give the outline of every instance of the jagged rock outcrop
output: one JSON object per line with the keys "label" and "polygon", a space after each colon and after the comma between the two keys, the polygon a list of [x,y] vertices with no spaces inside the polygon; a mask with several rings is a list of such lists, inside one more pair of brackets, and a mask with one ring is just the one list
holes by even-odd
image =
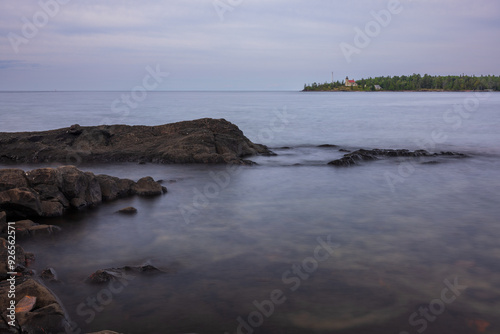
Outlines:
{"label": "jagged rock outcrop", "polygon": [[[145,196],[155,196],[164,193],[168,190],[150,177],[141,178],[137,183],[131,180],[102,175],[96,176],[92,173],[82,171],[73,166],[64,166],[56,168],[43,168],[25,172],[19,169],[6,169],[0,170],[0,211],[5,211],[9,218],[42,217],[54,217],[63,215],[68,209],[81,209],[98,205],[103,201],[107,201],[122,197],[134,195]],[[38,225],[37,227],[27,227],[34,231],[43,228]]]}
{"label": "jagged rock outcrop", "polygon": [[243,157],[259,154],[271,154],[267,147],[252,143],[237,126],[223,119],[215,119],[205,118],[196,120],[156,126],[147,126],[107,125],[84,127],[74,125],[68,128],[39,132],[0,133],[0,161],[7,162],[59,162],[73,164],[84,162],[138,162],[173,163],[230,163],[243,164],[248,163]]}
{"label": "jagged rock outcrop", "polygon": [[350,166],[355,165],[362,161],[366,161],[375,160],[381,157],[427,157],[450,156],[461,158],[466,157],[465,154],[453,152],[449,152],[431,153],[425,150],[420,150],[410,151],[406,149],[376,149],[368,150],[364,149],[360,149],[353,152],[345,154],[342,158],[332,161],[328,163],[330,165],[342,167]]}

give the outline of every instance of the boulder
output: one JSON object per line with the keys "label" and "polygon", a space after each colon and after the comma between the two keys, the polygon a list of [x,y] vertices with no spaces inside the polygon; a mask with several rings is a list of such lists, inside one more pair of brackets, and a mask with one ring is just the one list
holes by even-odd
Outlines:
{"label": "boulder", "polygon": [[83,131],[82,127],[78,124],[75,124],[69,127],[68,133],[76,136],[81,134]]}
{"label": "boulder", "polygon": [[62,192],[61,192],[59,187],[55,185],[45,184],[38,184],[33,188],[39,195],[41,200],[44,201],[59,202],[63,207],[67,208],[71,205],[68,200]]}
{"label": "boulder", "polygon": [[59,282],[56,271],[52,268],[47,268],[41,271],[40,276],[43,280],[51,282]]}
{"label": "boulder", "polygon": [[[8,247],[9,245],[7,239],[0,238],[0,275],[5,275],[5,273],[11,271],[8,267],[8,261],[7,263],[8,255]],[[16,257],[15,255],[16,266],[26,266],[26,254],[23,249],[20,245],[16,244]]]}
{"label": "boulder", "polygon": [[0,211],[7,211],[9,218],[10,216],[23,217],[36,216],[40,216],[42,213],[41,203],[39,195],[34,190],[27,188],[15,188],[0,192]]}
{"label": "boulder", "polygon": [[140,196],[153,196],[160,195],[164,192],[163,188],[160,183],[156,182],[152,177],[145,177],[140,179],[137,183],[132,186],[132,192]]}
{"label": "boulder", "polygon": [[[16,318],[20,326],[23,333],[66,333],[65,329],[68,325],[64,311],[57,299],[48,289],[38,282],[33,279],[28,279],[16,286],[16,305],[27,296],[37,299],[35,303],[32,307],[30,311],[17,313]],[[0,304],[2,310],[6,310],[8,304],[10,300],[5,292],[0,293]]]}
{"label": "boulder", "polygon": [[63,178],[60,170],[52,168],[41,168],[26,172],[26,177],[31,187],[34,187],[41,184],[53,186],[57,188],[61,188],[63,184]]}
{"label": "boulder", "polygon": [[69,200],[71,206],[78,209],[89,206],[94,206],[102,202],[102,198],[101,189],[98,181],[93,173],[87,172],[83,172],[73,166],[63,166],[56,169],[60,173],[62,180],[60,192]]}
{"label": "boulder", "polygon": [[28,181],[24,171],[19,169],[4,169],[0,171],[0,191],[3,191],[15,188],[24,188],[28,187]]}
{"label": "boulder", "polygon": [[52,201],[42,201],[41,204],[41,208],[42,214],[40,214],[44,217],[58,217],[63,215],[65,207],[60,202]]}
{"label": "boulder", "polygon": [[133,207],[127,207],[122,209],[121,209],[117,211],[117,213],[128,214],[133,214],[137,213],[137,209]]}
{"label": "boulder", "polygon": [[106,175],[97,175],[96,178],[101,188],[102,200],[105,201],[110,201],[119,198],[126,197],[132,195],[132,187],[135,183],[134,181],[127,179],[122,179]]}

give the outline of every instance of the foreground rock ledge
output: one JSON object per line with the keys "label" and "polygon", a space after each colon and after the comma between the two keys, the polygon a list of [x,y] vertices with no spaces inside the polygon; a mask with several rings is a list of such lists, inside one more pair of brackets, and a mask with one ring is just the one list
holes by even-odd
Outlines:
{"label": "foreground rock ledge", "polygon": [[204,118],[195,120],[156,126],[146,126],[108,125],[85,127],[74,125],[68,128],[38,132],[0,133],[0,162],[61,162],[71,164],[83,162],[151,162],[168,164],[173,163],[230,163],[243,164],[250,163],[242,158],[259,154],[272,154],[266,146],[252,143],[237,126],[223,119]]}
{"label": "foreground rock ledge", "polygon": [[103,201],[110,201],[115,199],[134,195],[145,196],[156,196],[167,192],[167,189],[150,177],[144,177],[136,182],[132,180],[119,178],[106,175],[95,175],[90,172],[84,172],[73,166],[64,166],[56,168],[42,168],[25,172],[20,169],[0,169],[0,211],[5,211],[8,219],[30,217],[54,217],[61,216],[68,210],[81,209],[98,205]]}

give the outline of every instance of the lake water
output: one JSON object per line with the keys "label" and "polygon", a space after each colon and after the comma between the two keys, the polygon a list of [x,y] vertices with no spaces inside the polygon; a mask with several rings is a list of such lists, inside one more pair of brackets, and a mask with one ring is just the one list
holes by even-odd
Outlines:
{"label": "lake water", "polygon": [[[169,194],[152,199],[126,198],[74,215],[49,221],[62,228],[62,232],[47,238],[22,241],[23,248],[36,254],[35,270],[53,266],[62,282],[48,286],[59,296],[73,321],[85,332],[107,329],[125,333],[352,333],[437,334],[498,333],[500,329],[500,118],[500,93],[387,93],[213,92],[150,92],[144,100],[126,105],[120,101],[123,92],[53,92],[0,93],[0,131],[33,131],[80,125],[114,124],[155,125],[205,117],[224,118],[236,124],[252,141],[270,146],[277,157],[251,157],[259,165],[230,168],[220,165],[91,164],[77,166],[84,170],[133,179],[148,176],[163,180]],[[429,164],[419,159],[383,159],[348,168],[329,167],[326,163],[345,154],[338,149],[354,150],[360,148],[423,148],[433,152],[454,151],[467,154],[469,158],[442,157]],[[113,287],[85,285],[84,279],[98,269],[136,265],[150,263],[168,273],[152,276],[138,275]],[[137,215],[124,216],[113,213],[126,205],[138,208]],[[19,165],[26,170],[42,166]],[[317,147],[324,144],[339,146]]]}

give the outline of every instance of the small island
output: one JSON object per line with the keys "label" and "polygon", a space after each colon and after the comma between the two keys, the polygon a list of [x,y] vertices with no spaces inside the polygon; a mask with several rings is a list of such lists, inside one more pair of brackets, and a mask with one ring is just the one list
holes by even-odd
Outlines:
{"label": "small island", "polygon": [[419,74],[413,74],[411,75],[379,77],[356,80],[349,79],[347,76],[345,80],[320,84],[315,82],[311,84],[304,84],[303,91],[398,91],[500,91],[500,76],[491,75],[485,76],[469,76],[465,75],[455,76],[432,76],[425,73],[423,77]]}

